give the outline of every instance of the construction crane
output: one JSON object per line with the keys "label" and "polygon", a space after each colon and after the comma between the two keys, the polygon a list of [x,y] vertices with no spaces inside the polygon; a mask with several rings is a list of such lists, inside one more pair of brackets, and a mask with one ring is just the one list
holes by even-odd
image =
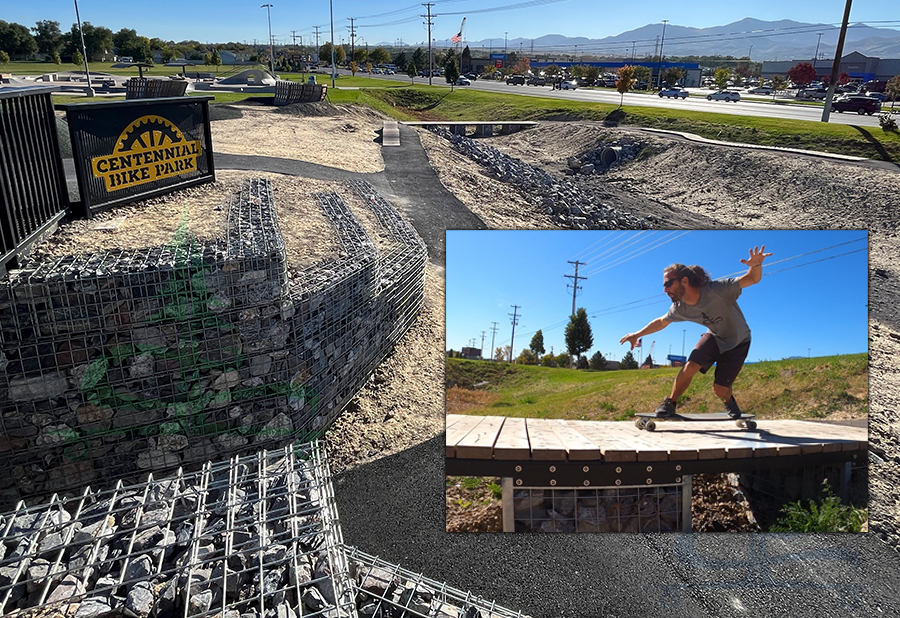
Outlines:
{"label": "construction crane", "polygon": [[[647,368],[652,368],[652,353],[655,345],[655,341],[656,340],[652,341],[650,350],[644,360],[641,366],[642,369]],[[650,363],[646,363],[647,359],[650,359]]]}

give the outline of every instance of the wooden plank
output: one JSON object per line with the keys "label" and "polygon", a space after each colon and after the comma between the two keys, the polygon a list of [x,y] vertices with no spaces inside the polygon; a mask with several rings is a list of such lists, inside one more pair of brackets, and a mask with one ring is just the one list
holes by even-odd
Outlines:
{"label": "wooden plank", "polygon": [[483,418],[481,422],[456,443],[456,458],[475,459],[492,459],[494,445],[504,423],[505,417],[488,416]]}
{"label": "wooden plank", "polygon": [[569,461],[600,461],[602,457],[599,446],[590,439],[582,434],[565,420],[561,419],[554,419],[551,424],[552,428],[566,448]]}
{"label": "wooden plank", "polygon": [[456,447],[457,443],[467,434],[487,417],[479,416],[472,416],[460,415],[460,417],[452,426],[447,429],[445,441],[446,445],[446,451],[445,456],[449,458],[457,458]]}
{"label": "wooden plank", "polygon": [[610,421],[568,421],[570,425],[589,440],[599,446],[603,461],[610,462],[632,462],[637,461],[637,453],[631,440],[631,433],[622,423]]}
{"label": "wooden plank", "polygon": [[543,461],[566,461],[567,452],[565,446],[554,431],[548,420],[528,418],[526,424],[531,451],[532,459]]}
{"label": "wooden plank", "polygon": [[525,418],[506,418],[499,435],[494,445],[494,460],[530,460],[531,452]]}

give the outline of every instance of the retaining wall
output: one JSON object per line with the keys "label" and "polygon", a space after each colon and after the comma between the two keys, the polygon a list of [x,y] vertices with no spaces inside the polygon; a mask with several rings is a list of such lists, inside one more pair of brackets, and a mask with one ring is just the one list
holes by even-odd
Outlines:
{"label": "retaining wall", "polygon": [[0,282],[0,470],[0,505],[9,507],[21,499],[73,493],[111,478],[135,479],[149,471],[168,471],[296,439],[310,440],[325,430],[416,318],[423,296],[426,247],[409,225],[366,182],[351,183],[394,242],[389,250],[378,251],[352,213],[336,193],[316,196],[341,237],[341,259],[289,275],[269,182],[255,179],[229,201],[228,234],[222,242],[198,243],[184,234],[167,246],[63,258],[42,264],[27,264]]}

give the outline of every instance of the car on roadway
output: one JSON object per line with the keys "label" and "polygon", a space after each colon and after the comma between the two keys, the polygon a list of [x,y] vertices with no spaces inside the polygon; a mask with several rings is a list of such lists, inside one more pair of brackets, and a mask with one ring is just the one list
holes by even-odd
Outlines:
{"label": "car on roadway", "polygon": [[534,76],[529,78],[526,85],[533,86],[546,86],[546,78],[538,76]]}
{"label": "car on roadway", "polygon": [[883,103],[889,98],[884,93],[876,92],[866,92],[865,95],[866,96],[877,99]]}
{"label": "car on roadway", "polygon": [[567,80],[560,83],[559,89],[563,90],[575,90],[577,87],[577,83],[573,80]]}
{"label": "car on roadway", "polygon": [[689,97],[689,92],[685,89],[681,87],[669,87],[661,90],[658,92],[660,98],[664,97],[673,98],[680,98],[685,99]]}
{"label": "car on roadway", "polygon": [[838,112],[856,112],[860,115],[866,114],[871,115],[881,110],[881,101],[873,97],[858,95],[846,95],[837,99],[832,102],[832,109]]}
{"label": "car on roadway", "polygon": [[774,93],[774,89],[769,86],[759,86],[752,88],[748,89],[748,93],[751,94],[766,95],[770,95]]}
{"label": "car on roadway", "polygon": [[467,86],[471,85],[471,81],[468,79],[464,77],[460,77],[456,80],[455,85],[458,86]]}
{"label": "car on roadway", "polygon": [[812,99],[823,100],[827,97],[827,89],[823,88],[806,88],[798,91],[796,97],[796,98],[801,99],[814,100]]}
{"label": "car on roadway", "polygon": [[506,85],[525,85],[525,77],[522,75],[512,75],[506,78]]}
{"label": "car on roadway", "polygon": [[722,90],[717,91],[717,92],[706,95],[707,100],[723,100],[727,102],[734,101],[736,102],[740,100],[740,95],[737,91]]}

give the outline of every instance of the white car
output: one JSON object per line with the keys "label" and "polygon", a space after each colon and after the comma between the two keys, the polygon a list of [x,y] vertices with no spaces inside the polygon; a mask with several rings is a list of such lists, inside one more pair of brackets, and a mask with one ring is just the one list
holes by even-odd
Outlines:
{"label": "white car", "polygon": [[464,77],[460,77],[456,80],[455,85],[458,86],[468,86],[472,83],[466,78]]}
{"label": "white car", "polygon": [[738,92],[725,90],[720,90],[716,92],[706,96],[707,100],[723,100],[727,102],[734,101],[736,102],[740,100],[740,95]]}
{"label": "white car", "polygon": [[686,99],[689,95],[688,91],[680,87],[671,87],[669,88],[665,88],[659,91],[659,97],[678,98]]}
{"label": "white car", "polygon": [[575,90],[577,87],[577,83],[574,81],[563,81],[560,85],[560,89],[563,90]]}

